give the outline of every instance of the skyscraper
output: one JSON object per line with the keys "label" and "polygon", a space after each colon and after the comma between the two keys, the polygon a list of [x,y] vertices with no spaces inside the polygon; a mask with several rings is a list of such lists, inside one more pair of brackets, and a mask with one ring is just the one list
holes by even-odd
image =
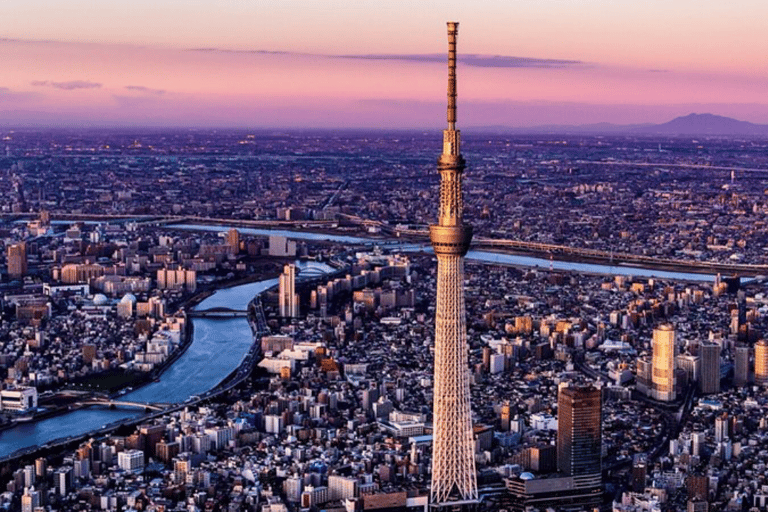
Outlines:
{"label": "skyscraper", "polygon": [[674,401],[676,397],[675,376],[675,331],[673,326],[667,323],[661,325],[654,329],[652,343],[652,375],[653,397],[658,400],[663,401]]}
{"label": "skyscraper", "polygon": [[240,247],[240,235],[238,230],[232,227],[227,233],[226,242],[231,248],[233,254],[238,254]]}
{"label": "skyscraper", "polygon": [[435,338],[434,389],[434,420],[431,501],[436,508],[445,505],[457,506],[461,503],[473,503],[478,498],[469,390],[468,349],[466,338],[465,309],[463,284],[464,276],[464,258],[472,239],[472,228],[463,224],[462,175],[466,164],[460,153],[460,133],[456,128],[456,49],[458,22],[448,22],[448,89],[447,128],[443,133],[443,151],[438,161],[438,170],[441,175],[439,217],[438,224],[430,226],[430,237],[437,260],[437,296]]}
{"label": "skyscraper", "polygon": [[705,342],[700,345],[701,363],[701,373],[699,379],[699,385],[700,391],[704,394],[718,393],[720,390],[720,344],[709,342]]}
{"label": "skyscraper", "polygon": [[745,387],[749,381],[750,373],[750,346],[741,344],[743,345],[736,345],[734,349],[734,370],[733,385],[736,387]]}
{"label": "skyscraper", "polygon": [[10,245],[7,249],[7,266],[8,274],[11,279],[21,279],[27,272],[27,264],[26,243],[20,242],[21,243]]}
{"label": "skyscraper", "polygon": [[561,385],[558,394],[558,429],[557,440],[558,470],[568,476],[577,477],[596,478],[599,485],[602,468],[601,462],[602,440],[602,403],[601,390],[592,385],[579,386],[573,385]]}
{"label": "skyscraper", "polygon": [[755,374],[754,379],[756,384],[760,386],[764,386],[768,385],[768,341],[761,339],[755,345]]}
{"label": "skyscraper", "polygon": [[293,264],[284,265],[284,270],[279,279],[279,308],[281,317],[290,318],[295,318],[299,316],[299,301],[298,296],[295,291],[295,286],[296,266]]}

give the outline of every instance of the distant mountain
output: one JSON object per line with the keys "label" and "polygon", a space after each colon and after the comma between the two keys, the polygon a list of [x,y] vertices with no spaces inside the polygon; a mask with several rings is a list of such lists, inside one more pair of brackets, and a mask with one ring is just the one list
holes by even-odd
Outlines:
{"label": "distant mountain", "polygon": [[678,117],[666,123],[660,124],[645,124],[623,125],[608,123],[600,123],[581,125],[549,125],[525,128],[494,126],[472,128],[476,130],[491,132],[506,132],[540,134],[647,134],[703,136],[701,135],[768,136],[768,125],[757,124],[712,114],[697,114],[693,113],[685,116]]}
{"label": "distant mountain", "polygon": [[646,127],[638,131],[661,134],[678,135],[768,135],[768,125],[757,124],[712,114],[692,114],[682,116],[662,124]]}

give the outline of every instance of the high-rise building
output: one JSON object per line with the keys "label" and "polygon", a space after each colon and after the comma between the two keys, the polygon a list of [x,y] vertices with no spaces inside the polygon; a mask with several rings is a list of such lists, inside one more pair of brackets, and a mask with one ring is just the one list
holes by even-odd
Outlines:
{"label": "high-rise building", "polygon": [[762,386],[768,385],[768,341],[761,339],[755,345],[755,384]]}
{"label": "high-rise building", "polygon": [[330,475],[328,478],[328,487],[331,500],[344,500],[348,498],[353,498],[359,496],[358,487],[358,482],[356,478],[348,477],[337,475]]}
{"label": "high-rise building", "polygon": [[279,279],[279,309],[281,317],[290,318],[295,318],[299,316],[299,298],[295,291],[296,266],[293,264],[284,265],[284,270]]}
{"label": "high-rise building", "polygon": [[511,418],[511,409],[510,404],[507,402],[502,405],[500,415],[500,426],[502,431],[506,432],[510,430]]}
{"label": "high-rise building", "polygon": [[141,473],[144,468],[144,454],[141,450],[134,449],[123,451],[118,453],[118,467],[130,473]]}
{"label": "high-rise building", "polygon": [[57,470],[54,474],[54,486],[56,490],[60,496],[66,496],[69,492],[71,487],[73,470],[69,467],[62,467]]}
{"label": "high-rise building", "polygon": [[715,441],[719,443],[724,441],[729,438],[729,417],[727,413],[723,413],[723,414],[715,419]]}
{"label": "high-rise building", "polygon": [[10,245],[7,249],[7,268],[8,274],[11,279],[19,279],[26,275],[27,271],[27,262],[26,243],[21,242],[19,243]]}
{"label": "high-rise building", "polygon": [[240,235],[238,229],[232,228],[227,232],[226,243],[232,248],[232,254],[236,254],[239,253],[240,247]]}
{"label": "high-rise building", "polygon": [[733,385],[736,387],[743,387],[748,384],[750,375],[750,349],[748,345],[737,345],[734,349],[734,368]]}
{"label": "high-rise building", "polygon": [[41,492],[35,490],[33,486],[32,488],[25,488],[24,492],[21,499],[21,512],[34,512],[35,509],[41,506]]}
{"label": "high-rise building", "polygon": [[35,474],[36,478],[45,479],[47,474],[47,460],[42,457],[35,459]]}
{"label": "high-rise building", "polygon": [[643,454],[637,454],[633,462],[631,476],[631,488],[632,492],[643,493],[645,489],[647,481],[648,468],[647,457]]}
{"label": "high-rise building", "polygon": [[709,342],[705,342],[700,346],[701,366],[701,371],[699,381],[699,389],[704,394],[718,393],[720,390],[720,344]]}
{"label": "high-rise building", "polygon": [[600,389],[592,385],[579,386],[575,385],[561,385],[558,394],[558,433],[557,438],[558,470],[567,475],[577,477],[601,477],[602,433],[602,398]]}
{"label": "high-rise building", "polygon": [[437,260],[437,293],[435,337],[433,447],[431,493],[431,501],[434,507],[450,506],[455,507],[476,502],[478,497],[470,400],[464,293],[464,257],[469,248],[473,229],[463,223],[462,175],[466,165],[460,151],[460,133],[456,128],[456,50],[458,23],[448,22],[448,87],[447,128],[443,133],[443,150],[438,162],[438,170],[441,177],[439,215],[438,224],[430,226],[430,237]]}
{"label": "high-rise building", "polygon": [[675,355],[676,350],[675,339],[675,332],[674,327],[670,324],[663,324],[654,329],[652,343],[652,377],[653,395],[655,399],[662,401],[674,401],[676,397],[675,374]]}

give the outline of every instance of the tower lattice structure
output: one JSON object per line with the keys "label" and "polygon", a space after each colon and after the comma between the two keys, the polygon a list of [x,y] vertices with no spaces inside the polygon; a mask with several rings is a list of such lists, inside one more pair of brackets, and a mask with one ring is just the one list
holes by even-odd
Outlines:
{"label": "tower lattice structure", "polygon": [[462,175],[465,168],[465,162],[460,153],[460,133],[456,128],[456,50],[458,23],[448,22],[448,89],[447,128],[443,133],[443,151],[438,161],[438,168],[441,178],[439,215],[438,224],[429,226],[431,242],[438,261],[434,377],[434,419],[431,500],[433,506],[475,502],[478,498],[470,399],[464,292],[464,257],[468,251],[472,236],[472,228],[463,223]]}

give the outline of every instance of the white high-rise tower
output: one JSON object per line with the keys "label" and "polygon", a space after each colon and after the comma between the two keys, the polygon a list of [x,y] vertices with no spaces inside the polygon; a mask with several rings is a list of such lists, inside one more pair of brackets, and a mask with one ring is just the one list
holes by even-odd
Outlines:
{"label": "white high-rise tower", "polygon": [[284,265],[284,272],[280,275],[279,282],[279,306],[280,316],[286,318],[297,318],[299,315],[299,298],[295,291],[296,266],[293,264]]}
{"label": "white high-rise tower", "polygon": [[434,420],[431,500],[433,507],[452,506],[475,503],[478,497],[471,412],[463,282],[464,278],[464,258],[472,239],[472,228],[463,224],[462,174],[466,164],[460,153],[460,133],[456,128],[456,48],[458,23],[449,21],[448,26],[448,89],[447,128],[443,133],[443,151],[438,161],[438,169],[441,176],[439,217],[437,225],[430,226],[430,237],[435,254],[438,259],[434,378]]}

